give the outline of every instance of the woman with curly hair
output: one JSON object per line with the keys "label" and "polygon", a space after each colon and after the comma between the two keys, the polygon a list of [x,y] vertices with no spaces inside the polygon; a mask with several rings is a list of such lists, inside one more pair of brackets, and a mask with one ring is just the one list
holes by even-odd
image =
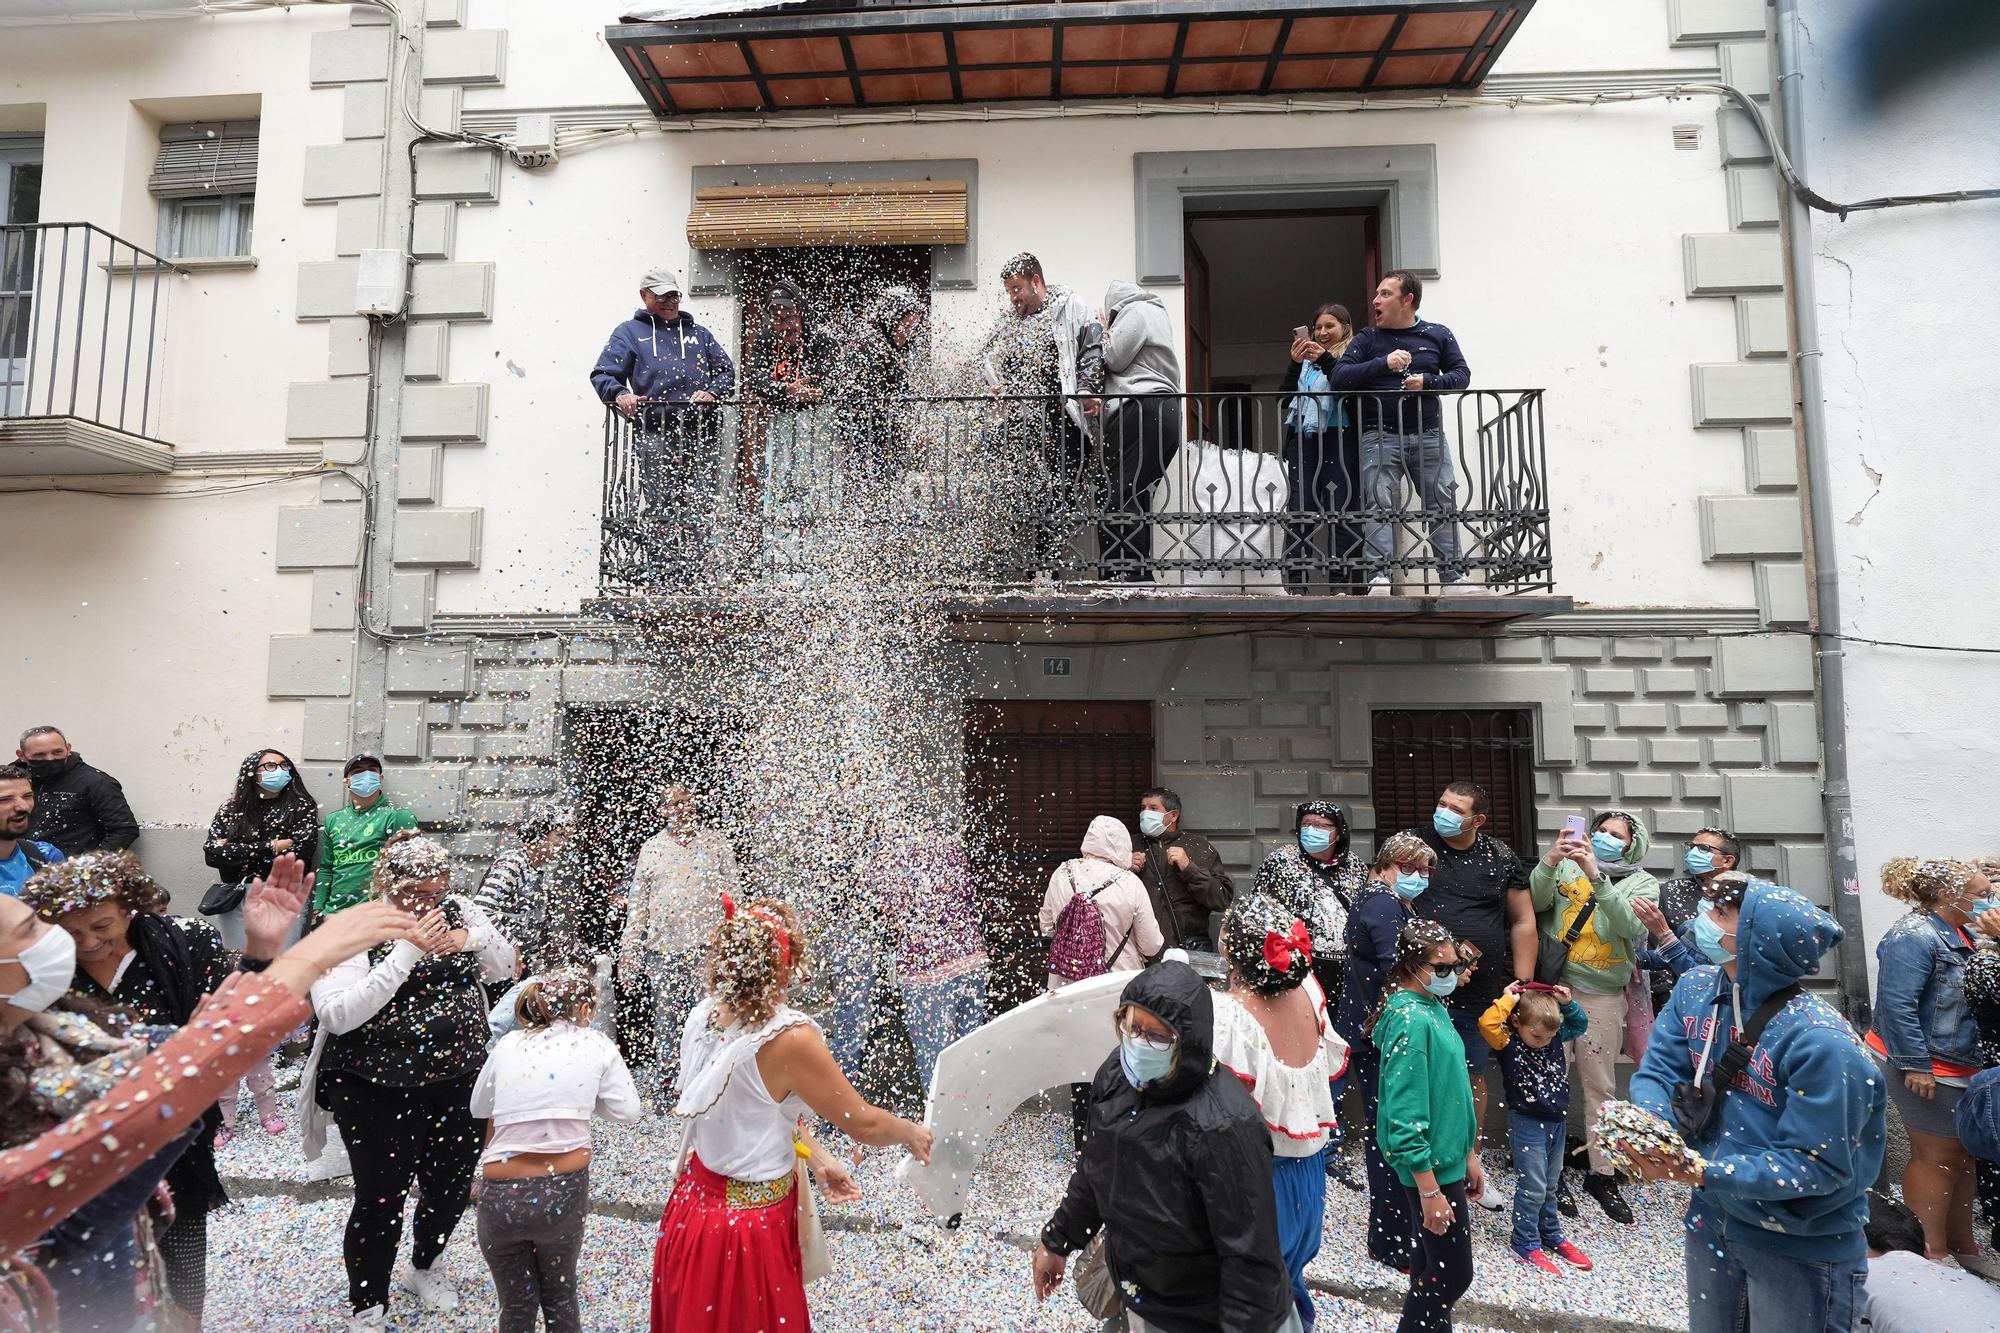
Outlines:
{"label": "woman with curly hair", "polygon": [[830,1202],[860,1197],[847,1170],[801,1130],[802,1117],[811,1110],[861,1145],[906,1148],[920,1163],[929,1164],[931,1131],[862,1100],[836,1064],[814,1020],[788,1005],[789,990],[810,968],[809,946],[791,907],[760,898],[740,909],[725,896],[722,919],[709,934],[704,978],[710,994],[690,1014],[683,1034],[676,1115],[685,1119],[680,1168],[662,1219],[654,1258],[651,1333],[739,1333],[752,1328],[810,1333],[799,1217],[812,1203],[800,1193],[807,1164]]}
{"label": "woman with curly hair", "polygon": [[[227,979],[234,962],[214,928],[204,921],[160,915],[168,896],[130,852],[89,852],[45,868],[22,887],[21,898],[41,919],[61,927],[74,940],[76,968],[68,989],[73,997],[121,1012],[140,1025],[163,1028],[185,1027],[205,997]],[[206,1304],[207,1214],[229,1202],[215,1165],[215,1137],[222,1123],[220,1109],[212,1105],[204,1115],[198,1135],[165,1176],[173,1203],[172,1219],[157,1233],[169,1291],[174,1301],[198,1327]]]}
{"label": "woman with curly hair", "polygon": [[1929,1257],[1942,1261],[1949,1256],[1982,1275],[2000,1278],[2000,1264],[1981,1254],[1973,1230],[1974,1164],[1954,1130],[1954,1111],[1972,1075],[1979,1070],[1978,1033],[1965,988],[1965,971],[1976,945],[1969,927],[1971,907],[1992,894],[1985,876],[1963,860],[1903,858],[1893,859],[1883,867],[1883,892],[1912,908],[1886,931],[1878,944],[1878,990],[1874,1024],[1866,1039],[1887,1082],[1888,1093],[1908,1132],[1911,1153],[1902,1181],[1904,1199],[1923,1224]]}
{"label": "woman with curly hair", "polygon": [[1453,1307],[1471,1283],[1474,1266],[1466,1199],[1484,1190],[1483,1168],[1476,1150],[1474,1106],[1463,1043],[1442,1001],[1456,989],[1465,964],[1450,932],[1436,922],[1416,918],[1402,928],[1380,1002],[1368,1025],[1368,1034],[1380,1052],[1379,1102],[1375,1137],[1404,1190],[1411,1215],[1418,1220],[1416,1253],[1397,1333],[1450,1333]]}
{"label": "woman with curly hair", "polygon": [[344,1256],[353,1315],[350,1330],[383,1327],[407,1197],[413,1183],[420,1184],[411,1260],[399,1283],[429,1309],[453,1310],[458,1300],[446,1277],[433,1269],[467,1205],[487,1126],[471,1112],[472,1090],[487,1055],[487,1003],[481,982],[510,978],[516,961],[512,947],[471,900],[449,892],[449,857],[443,845],[412,830],[391,835],[373,866],[370,892],[418,919],[411,936],[343,961],[311,988],[320,1029],[301,1084],[300,1105],[306,1157],[315,1162],[325,1147],[328,1115],[336,1122],[353,1164],[354,1200],[345,1231]]}
{"label": "woman with curly hair", "polygon": [[1271,1133],[1279,1247],[1288,1270],[1292,1296],[1304,1328],[1311,1329],[1316,1315],[1303,1272],[1320,1248],[1331,1134],[1338,1126],[1333,1086],[1347,1065],[1348,1045],[1333,1031],[1326,998],[1313,974],[1314,953],[1308,927],[1268,897],[1252,894],[1236,900],[1222,920],[1221,943],[1229,968],[1229,989],[1214,1005],[1214,1056],[1247,1086]]}

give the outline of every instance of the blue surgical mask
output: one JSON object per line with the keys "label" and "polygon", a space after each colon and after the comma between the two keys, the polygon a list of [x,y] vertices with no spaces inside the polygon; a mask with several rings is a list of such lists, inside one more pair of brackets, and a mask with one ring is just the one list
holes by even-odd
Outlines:
{"label": "blue surgical mask", "polygon": [[1455,971],[1445,973],[1435,972],[1424,984],[1427,991],[1432,995],[1439,998],[1447,997],[1455,991],[1459,983],[1459,974]]}
{"label": "blue surgical mask", "polygon": [[380,775],[371,771],[363,770],[352,775],[348,781],[348,785],[353,794],[364,799],[375,796],[381,791],[382,780]]}
{"label": "blue surgical mask", "polygon": [[1614,864],[1621,861],[1626,851],[1626,844],[1603,830],[1592,833],[1591,842],[1592,849],[1598,861],[1604,864]]}
{"label": "blue surgical mask", "polygon": [[1165,818],[1163,812],[1149,809],[1141,812],[1139,818],[1139,826],[1143,835],[1150,838],[1157,838],[1165,832]]}
{"label": "blue surgical mask", "polygon": [[1121,1066],[1129,1082],[1136,1088],[1142,1088],[1165,1077],[1172,1069],[1176,1053],[1173,1046],[1159,1047],[1139,1040],[1128,1034],[1121,1034],[1120,1053]]}
{"label": "blue surgical mask", "polygon": [[1392,886],[1395,893],[1405,901],[1414,899],[1423,893],[1428,887],[1429,879],[1428,875],[1416,875],[1403,872],[1399,872]]}
{"label": "blue surgical mask", "polygon": [[1714,870],[1714,854],[1710,849],[1700,846],[1693,846],[1684,854],[1683,863],[1688,872],[1698,876],[1705,875]]}
{"label": "blue surgical mask", "polygon": [[1977,917],[1988,911],[2000,908],[2000,898],[1987,897],[1975,900],[1966,907],[1967,916]]}
{"label": "blue surgical mask", "polygon": [[1710,962],[1720,965],[1731,961],[1735,956],[1734,952],[1724,948],[1722,942],[1726,934],[1707,911],[1696,914],[1691,923],[1691,927],[1696,947]]}
{"label": "blue surgical mask", "polygon": [[1440,806],[1434,811],[1433,826],[1440,836],[1447,838],[1458,836],[1464,827],[1464,817],[1447,807]]}
{"label": "blue surgical mask", "polygon": [[258,777],[259,786],[264,790],[275,794],[283,791],[290,785],[293,775],[287,768],[259,772]]}
{"label": "blue surgical mask", "polygon": [[1328,829],[1308,826],[1300,828],[1298,832],[1298,841],[1302,850],[1308,854],[1315,855],[1324,853],[1332,844],[1332,832]]}

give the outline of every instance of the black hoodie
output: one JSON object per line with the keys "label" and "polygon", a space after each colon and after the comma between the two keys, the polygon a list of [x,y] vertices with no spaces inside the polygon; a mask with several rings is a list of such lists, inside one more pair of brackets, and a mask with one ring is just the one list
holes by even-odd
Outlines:
{"label": "black hoodie", "polygon": [[49,774],[31,767],[36,806],[27,836],[56,846],[69,858],[90,850],[126,850],[140,838],[139,826],[116,778],[85,763],[74,751]]}
{"label": "black hoodie", "polygon": [[1088,1136],[1063,1200],[1042,1233],[1042,1243],[1054,1253],[1074,1253],[1107,1223],[1106,1260],[1126,1307],[1165,1333],[1273,1333],[1290,1311],[1288,1277],[1278,1248],[1270,1134],[1246,1087],[1213,1059],[1213,1003],[1205,982],[1185,963],[1168,961],[1149,967],[1126,986],[1120,1004],[1143,1008],[1173,1028],[1180,1045],[1174,1071],[1142,1090],[1130,1085],[1115,1049],[1098,1070],[1091,1088]]}

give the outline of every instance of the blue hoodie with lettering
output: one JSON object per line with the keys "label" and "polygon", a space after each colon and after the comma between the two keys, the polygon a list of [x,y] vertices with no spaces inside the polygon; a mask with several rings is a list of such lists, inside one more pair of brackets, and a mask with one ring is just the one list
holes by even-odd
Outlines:
{"label": "blue hoodie with lettering", "polygon": [[[1689,1205],[1684,1224],[1717,1245],[1767,1251],[1799,1260],[1852,1261],[1865,1256],[1866,1193],[1882,1167],[1885,1138],[1885,1086],[1873,1060],[1850,1024],[1819,996],[1801,992],[1770,1020],[1707,1134],[1691,1143],[1710,1163]],[[1709,1064],[1719,1061],[1729,1038],[1716,1030],[1719,1017],[1738,1031],[1771,993],[1818,972],[1821,958],[1838,944],[1844,933],[1831,917],[1794,890],[1754,881],[1746,892],[1737,927],[1737,987],[1733,1005],[1730,979],[1719,966],[1701,965],[1682,977],[1656,1023],[1645,1055],[1630,1082],[1630,1100],[1672,1122],[1671,1097],[1674,1085],[1690,1080],[1713,1036]]]}
{"label": "blue hoodie with lettering", "polygon": [[593,387],[602,402],[610,403],[628,389],[641,398],[681,403],[704,390],[719,400],[733,397],[737,376],[733,361],[707,328],[698,324],[690,313],[683,311],[670,322],[641,309],[614,329],[590,376]]}

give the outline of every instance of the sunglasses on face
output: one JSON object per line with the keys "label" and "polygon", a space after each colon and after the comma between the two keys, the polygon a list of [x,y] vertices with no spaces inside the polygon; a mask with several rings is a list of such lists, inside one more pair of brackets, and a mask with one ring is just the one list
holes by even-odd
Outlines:
{"label": "sunglasses on face", "polygon": [[1476,963],[1476,959],[1466,958],[1461,958],[1457,961],[1445,963],[1434,963],[1428,964],[1437,975],[1443,976],[1470,970]]}

